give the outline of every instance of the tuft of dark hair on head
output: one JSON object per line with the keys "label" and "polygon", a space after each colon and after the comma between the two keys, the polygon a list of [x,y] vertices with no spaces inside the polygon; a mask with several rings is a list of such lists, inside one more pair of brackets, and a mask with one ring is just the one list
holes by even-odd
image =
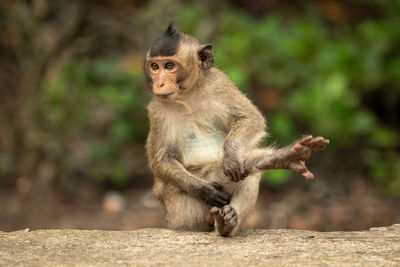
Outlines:
{"label": "tuft of dark hair on head", "polygon": [[175,35],[176,34],[180,35],[180,31],[178,27],[172,22],[171,21],[168,27],[165,32],[166,35],[171,36]]}
{"label": "tuft of dark hair on head", "polygon": [[171,22],[166,30],[163,34],[159,36],[150,50],[150,57],[161,56],[171,56],[176,54],[181,37],[181,33],[176,25],[175,25]]}

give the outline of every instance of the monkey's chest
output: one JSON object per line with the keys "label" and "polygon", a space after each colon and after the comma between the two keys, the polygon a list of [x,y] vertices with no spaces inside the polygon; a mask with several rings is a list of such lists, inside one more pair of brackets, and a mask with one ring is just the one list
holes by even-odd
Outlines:
{"label": "monkey's chest", "polygon": [[223,145],[226,135],[222,132],[216,129],[211,129],[205,130],[194,127],[187,131],[182,135],[180,144],[180,148],[182,155],[182,163],[186,166],[196,165],[200,165],[220,160],[223,156]]}

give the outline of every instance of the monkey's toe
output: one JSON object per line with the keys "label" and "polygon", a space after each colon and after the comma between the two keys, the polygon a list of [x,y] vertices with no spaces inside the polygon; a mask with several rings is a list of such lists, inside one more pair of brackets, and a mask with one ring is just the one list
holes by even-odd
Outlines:
{"label": "monkey's toe", "polygon": [[238,222],[238,216],[235,210],[232,206],[228,205],[223,208],[224,217],[223,217],[225,224],[226,224],[232,227],[236,226]]}
{"label": "monkey's toe", "polygon": [[231,206],[227,205],[222,208],[220,208],[214,207],[210,209],[210,213],[213,215],[216,222],[217,229],[220,235],[224,237],[225,237],[229,236],[232,231],[238,223],[238,216],[235,209]]}

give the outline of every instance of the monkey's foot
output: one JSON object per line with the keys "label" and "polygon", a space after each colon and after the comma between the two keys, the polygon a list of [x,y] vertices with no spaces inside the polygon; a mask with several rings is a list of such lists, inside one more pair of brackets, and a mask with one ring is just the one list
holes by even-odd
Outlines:
{"label": "monkey's foot", "polygon": [[232,206],[228,205],[227,205],[222,208],[213,207],[210,211],[213,215],[217,224],[217,229],[220,235],[225,237],[229,235],[234,228],[238,223],[238,216],[235,210]]}
{"label": "monkey's foot", "polygon": [[267,158],[262,160],[257,164],[257,168],[264,170],[267,169],[289,169],[295,172],[304,176],[305,178],[310,180],[314,178],[313,174],[309,171],[305,165],[305,160],[307,160],[311,155],[313,153],[323,149],[329,144],[329,140],[325,139],[322,137],[317,137],[307,136],[287,147],[278,150],[271,156]]}
{"label": "monkey's foot", "polygon": [[215,227],[215,220],[213,214],[210,212],[211,213],[207,214],[206,218],[208,229],[209,233],[210,232],[214,231]]}

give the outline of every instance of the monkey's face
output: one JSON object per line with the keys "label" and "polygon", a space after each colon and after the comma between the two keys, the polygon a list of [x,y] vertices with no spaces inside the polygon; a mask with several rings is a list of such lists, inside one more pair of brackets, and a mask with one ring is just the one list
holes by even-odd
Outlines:
{"label": "monkey's face", "polygon": [[199,79],[200,72],[210,69],[214,62],[213,54],[211,45],[200,45],[198,41],[194,38],[181,33],[174,25],[170,24],[165,33],[158,37],[154,44],[147,53],[144,64],[146,77],[152,86],[152,90],[154,94],[161,101],[176,100],[181,97],[193,87]]}
{"label": "monkey's face", "polygon": [[176,58],[172,57],[155,57],[148,60],[146,68],[151,80],[152,86],[152,90],[155,96],[162,100],[173,100],[177,98],[179,93],[179,77],[182,72],[184,68],[182,63],[179,62]]}

